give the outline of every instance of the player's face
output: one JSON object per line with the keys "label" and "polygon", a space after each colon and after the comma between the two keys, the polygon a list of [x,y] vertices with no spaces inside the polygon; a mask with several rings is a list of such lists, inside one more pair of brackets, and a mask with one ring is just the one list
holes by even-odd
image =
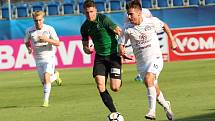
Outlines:
{"label": "player's face", "polygon": [[138,25],[140,24],[141,10],[133,8],[130,8],[130,10],[129,8],[127,12],[129,21],[133,24]]}
{"label": "player's face", "polygon": [[34,20],[35,25],[36,29],[42,29],[44,20],[43,16],[37,16],[33,18]]}
{"label": "player's face", "polygon": [[86,18],[90,21],[95,21],[96,19],[97,9],[94,7],[88,7],[87,9],[86,7],[85,14]]}

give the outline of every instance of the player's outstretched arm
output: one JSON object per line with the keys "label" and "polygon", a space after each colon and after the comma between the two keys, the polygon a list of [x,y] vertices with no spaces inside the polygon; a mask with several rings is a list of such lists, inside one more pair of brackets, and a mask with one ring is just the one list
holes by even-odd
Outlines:
{"label": "player's outstretched arm", "polygon": [[164,30],[167,34],[170,40],[171,44],[171,47],[174,51],[177,47],[177,44],[174,38],[170,29],[167,24],[164,24]]}

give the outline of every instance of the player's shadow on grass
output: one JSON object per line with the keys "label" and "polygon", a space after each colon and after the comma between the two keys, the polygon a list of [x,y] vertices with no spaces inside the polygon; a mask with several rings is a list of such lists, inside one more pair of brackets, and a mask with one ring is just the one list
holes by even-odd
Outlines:
{"label": "player's shadow on grass", "polygon": [[17,108],[19,106],[2,106],[4,107],[0,107],[0,111],[2,109],[8,109],[13,108]]}
{"label": "player's shadow on grass", "polygon": [[[201,115],[189,117],[178,119],[173,120],[175,121],[215,121],[215,112],[212,113]],[[207,109],[209,110],[213,110],[214,112],[215,109]]]}

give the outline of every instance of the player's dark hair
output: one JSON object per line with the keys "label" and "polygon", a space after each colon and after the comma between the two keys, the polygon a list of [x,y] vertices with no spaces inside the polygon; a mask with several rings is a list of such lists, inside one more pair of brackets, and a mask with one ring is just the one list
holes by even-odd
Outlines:
{"label": "player's dark hair", "polygon": [[141,10],[142,9],[141,2],[140,4],[139,0],[135,0],[128,2],[126,5],[126,10],[131,9],[129,8],[133,8]]}
{"label": "player's dark hair", "polygon": [[86,0],[83,5],[84,10],[85,9],[91,7],[96,7],[95,2],[92,0]]}

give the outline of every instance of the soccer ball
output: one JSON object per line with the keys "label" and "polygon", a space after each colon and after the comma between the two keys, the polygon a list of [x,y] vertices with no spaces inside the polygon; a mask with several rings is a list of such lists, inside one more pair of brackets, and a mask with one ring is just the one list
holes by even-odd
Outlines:
{"label": "soccer ball", "polygon": [[118,112],[114,112],[116,113],[112,113],[107,116],[107,120],[105,121],[124,121],[124,119],[122,115]]}

